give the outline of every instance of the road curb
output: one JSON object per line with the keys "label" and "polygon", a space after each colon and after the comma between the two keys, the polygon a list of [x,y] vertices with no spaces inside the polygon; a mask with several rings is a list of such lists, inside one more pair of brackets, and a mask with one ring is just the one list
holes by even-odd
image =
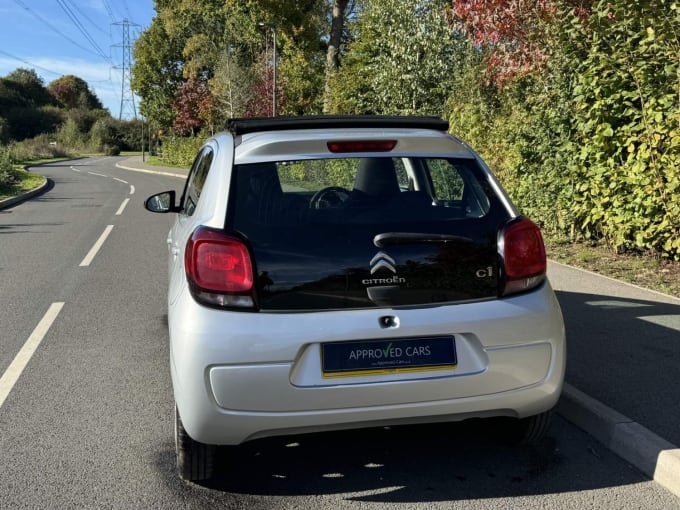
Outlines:
{"label": "road curb", "polygon": [[11,207],[27,200],[43,192],[50,182],[43,175],[43,183],[37,188],[3,200],[0,200],[0,210],[2,210]]}
{"label": "road curb", "polygon": [[559,414],[594,437],[610,450],[634,466],[676,496],[680,497],[680,449],[636,422],[571,386],[566,382],[557,409]]}
{"label": "road curb", "polygon": [[158,171],[125,166],[118,163],[114,164],[118,168],[130,171],[160,175],[168,176],[177,178],[186,179],[186,175],[179,174],[161,171]]}

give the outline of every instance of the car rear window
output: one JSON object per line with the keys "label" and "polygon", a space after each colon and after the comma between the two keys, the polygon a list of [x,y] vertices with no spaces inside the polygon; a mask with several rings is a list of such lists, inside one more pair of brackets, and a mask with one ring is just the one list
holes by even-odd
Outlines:
{"label": "car rear window", "polygon": [[413,157],[377,157],[287,161],[237,165],[235,169],[235,207],[232,219],[238,224],[284,225],[326,222],[363,223],[379,221],[421,222],[430,220],[441,221],[484,217],[489,211],[494,195],[484,173],[479,169],[475,160]]}

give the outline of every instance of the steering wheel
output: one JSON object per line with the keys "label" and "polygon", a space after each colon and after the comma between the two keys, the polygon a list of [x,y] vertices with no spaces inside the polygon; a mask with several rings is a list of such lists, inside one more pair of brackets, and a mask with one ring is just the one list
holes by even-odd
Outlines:
{"label": "steering wheel", "polygon": [[329,186],[331,187],[322,188],[313,195],[309,203],[309,207],[313,209],[319,209],[337,207],[343,204],[350,196],[350,191],[345,188],[338,186]]}

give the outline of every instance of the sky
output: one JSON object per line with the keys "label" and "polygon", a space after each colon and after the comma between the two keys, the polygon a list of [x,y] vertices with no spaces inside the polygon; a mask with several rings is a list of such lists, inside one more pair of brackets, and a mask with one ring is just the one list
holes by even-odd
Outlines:
{"label": "sky", "polygon": [[[71,74],[82,78],[114,117],[118,118],[121,112],[122,79],[124,28],[120,23],[128,20],[131,43],[150,24],[155,13],[153,0],[0,0],[0,78],[19,68],[34,69],[46,85],[61,76]],[[123,105],[123,118],[133,118],[132,97],[127,93]],[[139,118],[139,99],[135,97],[135,104]]]}

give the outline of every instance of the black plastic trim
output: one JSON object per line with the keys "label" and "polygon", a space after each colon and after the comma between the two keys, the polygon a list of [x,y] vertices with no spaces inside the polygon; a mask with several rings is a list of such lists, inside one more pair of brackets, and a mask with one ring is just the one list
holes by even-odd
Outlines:
{"label": "black plastic trim", "polygon": [[259,118],[236,118],[227,120],[227,129],[235,136],[256,132],[267,131],[334,128],[388,128],[429,129],[446,132],[450,124],[441,118],[432,116],[386,116],[368,115],[364,116],[342,115],[311,115],[309,116],[290,116]]}

